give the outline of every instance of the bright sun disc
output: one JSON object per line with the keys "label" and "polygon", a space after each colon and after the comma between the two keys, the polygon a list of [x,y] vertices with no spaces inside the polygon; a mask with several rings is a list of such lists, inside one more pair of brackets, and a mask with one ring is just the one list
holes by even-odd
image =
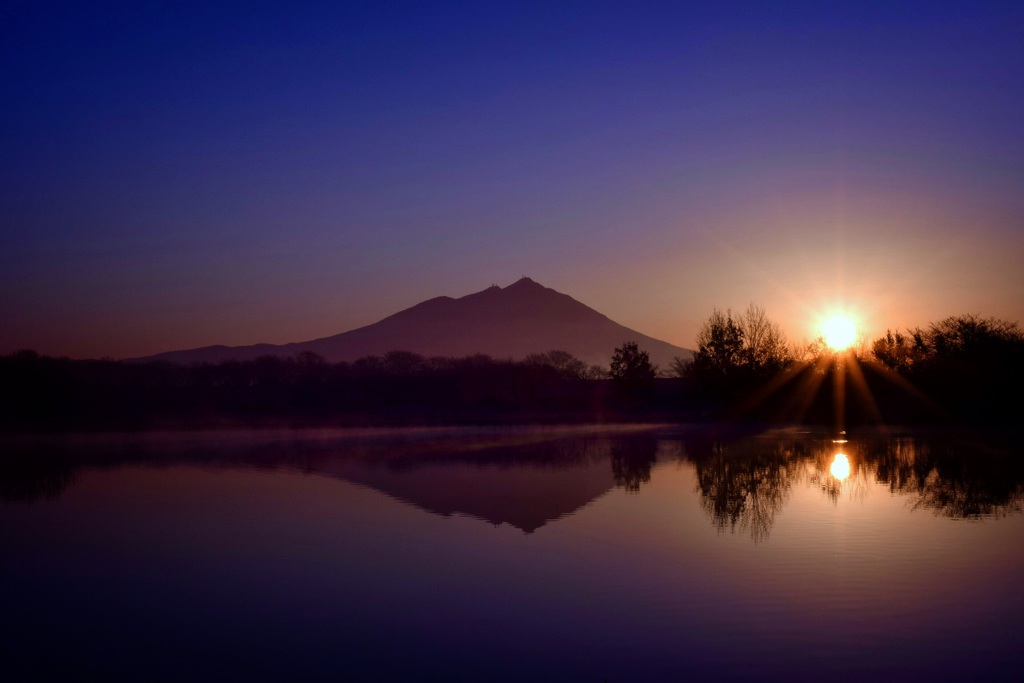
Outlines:
{"label": "bright sun disc", "polygon": [[847,349],[856,341],[857,335],[856,323],[850,316],[842,314],[834,314],[824,320],[821,325],[821,332],[826,344],[833,350],[838,351]]}

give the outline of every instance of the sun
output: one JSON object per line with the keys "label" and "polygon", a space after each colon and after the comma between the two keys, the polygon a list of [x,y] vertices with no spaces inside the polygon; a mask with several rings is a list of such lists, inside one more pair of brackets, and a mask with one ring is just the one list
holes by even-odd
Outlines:
{"label": "sun", "polygon": [[834,313],[825,318],[820,325],[820,330],[826,344],[834,351],[842,351],[853,345],[856,341],[858,332],[856,321],[849,315],[841,313]]}

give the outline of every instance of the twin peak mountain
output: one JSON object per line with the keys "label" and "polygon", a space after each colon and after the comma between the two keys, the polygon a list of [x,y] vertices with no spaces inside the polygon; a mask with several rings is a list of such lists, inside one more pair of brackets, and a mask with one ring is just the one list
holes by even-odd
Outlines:
{"label": "twin peak mountain", "polygon": [[332,362],[351,361],[370,355],[383,355],[392,350],[409,351],[426,356],[460,357],[483,353],[498,359],[508,358],[521,359],[532,353],[563,350],[588,363],[607,367],[615,348],[631,340],[650,355],[652,363],[668,369],[673,357],[690,358],[692,351],[653,338],[626,327],[572,298],[525,277],[504,288],[494,285],[482,291],[455,299],[445,296],[430,299],[367,326],[316,340],[278,345],[266,344],[232,347],[221,345],[162,353],[145,359],[185,363],[251,360],[264,355],[291,356],[310,350]]}

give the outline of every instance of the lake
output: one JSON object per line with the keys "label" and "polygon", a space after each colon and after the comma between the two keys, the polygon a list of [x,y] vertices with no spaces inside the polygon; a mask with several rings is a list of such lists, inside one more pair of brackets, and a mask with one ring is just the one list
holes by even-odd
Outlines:
{"label": "lake", "polygon": [[3,607],[0,676],[5,680],[651,681],[765,679],[1018,680],[1024,661],[1024,449],[1010,440],[949,433],[852,433],[848,436],[791,430],[756,435],[683,427],[253,431],[3,438],[0,442],[0,592]]}

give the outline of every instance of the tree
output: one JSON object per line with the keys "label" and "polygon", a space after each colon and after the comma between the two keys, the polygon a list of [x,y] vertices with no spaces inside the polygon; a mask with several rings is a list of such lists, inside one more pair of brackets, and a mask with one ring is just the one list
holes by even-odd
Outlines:
{"label": "tree", "polygon": [[733,374],[734,370],[743,363],[744,330],[733,318],[730,309],[723,313],[716,307],[709,318],[703,325],[697,336],[697,346],[692,365],[692,370],[701,375],[713,374],[723,377]]}
{"label": "tree", "polygon": [[887,330],[886,335],[875,340],[872,345],[872,352],[878,360],[891,368],[901,371],[907,371],[920,365],[953,362],[978,365],[1002,365],[1005,361],[1018,358],[1024,347],[1024,333],[1016,323],[994,318],[981,318],[975,315],[950,316],[930,325],[925,329],[915,328],[904,333]]}
{"label": "tree", "polygon": [[788,349],[786,340],[778,325],[767,317],[763,307],[751,303],[745,312],[737,320],[743,339],[743,347],[741,353],[744,364],[756,375],[773,375],[789,363],[791,357]]}
{"label": "tree", "polygon": [[927,352],[921,331],[908,331],[907,336],[898,331],[887,330],[885,336],[877,339],[872,343],[872,352],[876,359],[888,367],[898,371],[907,371],[915,364],[924,358]]}
{"label": "tree", "polygon": [[692,380],[712,401],[730,401],[750,392],[765,384],[793,362],[794,357],[779,326],[768,318],[763,308],[751,303],[743,314],[736,316],[728,309],[724,312],[715,308],[698,333],[697,345],[692,364],[673,363],[673,370]]}
{"label": "tree", "polygon": [[428,360],[423,356],[412,352],[401,350],[392,350],[383,357],[382,361],[385,372],[392,375],[405,377],[424,372],[429,368]]}
{"label": "tree", "polygon": [[648,353],[639,349],[635,342],[626,342],[615,349],[611,363],[611,378],[620,390],[629,395],[638,396],[648,393],[653,389],[656,370],[651,364]]}
{"label": "tree", "polygon": [[1024,341],[1024,335],[1017,323],[994,318],[983,319],[975,314],[949,317],[937,323],[932,323],[922,335],[926,346],[935,356],[962,359],[972,361],[984,361],[1003,354],[1019,352]]}
{"label": "tree", "polygon": [[528,355],[524,362],[529,365],[545,365],[553,368],[561,374],[565,376],[581,379],[587,379],[591,369],[585,362],[562,350],[552,350],[545,353],[537,353]]}
{"label": "tree", "polygon": [[685,359],[675,355],[672,359],[669,369],[669,376],[672,377],[682,378],[688,375],[693,359]]}
{"label": "tree", "polygon": [[907,378],[910,383],[944,409],[951,418],[985,422],[1018,419],[1024,405],[1020,388],[1024,381],[1024,333],[1017,323],[994,318],[982,318],[976,315],[951,316],[924,328],[914,328],[904,333],[887,331],[886,335],[872,342],[872,350],[877,360]]}

